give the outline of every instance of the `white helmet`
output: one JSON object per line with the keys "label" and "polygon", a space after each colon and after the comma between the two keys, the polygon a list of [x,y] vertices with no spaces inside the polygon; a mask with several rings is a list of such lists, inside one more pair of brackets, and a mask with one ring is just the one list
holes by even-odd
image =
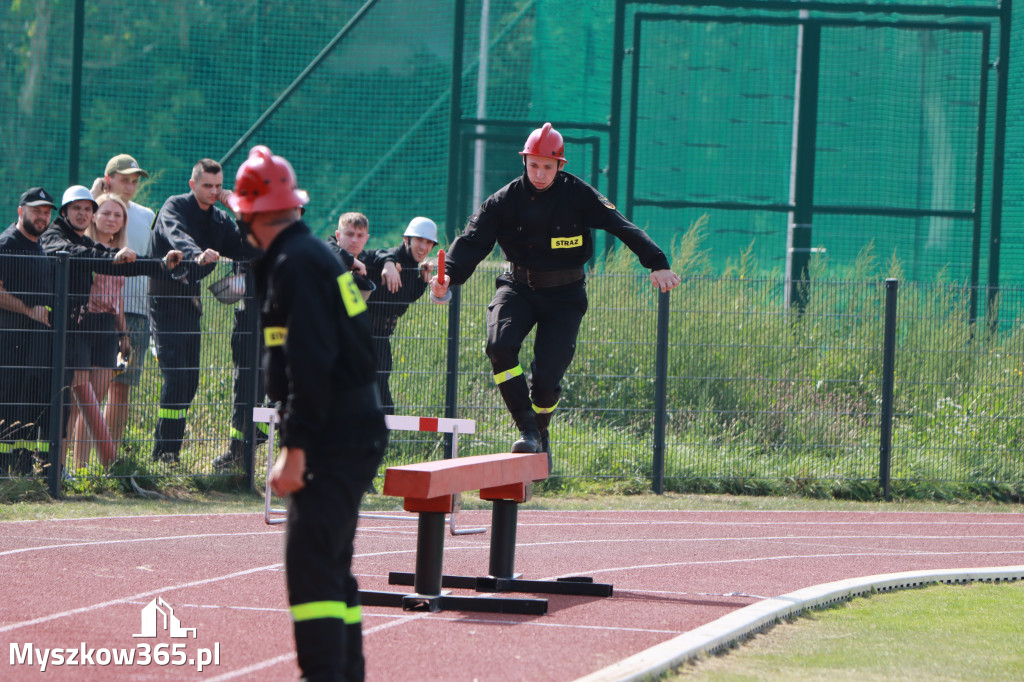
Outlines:
{"label": "white helmet", "polygon": [[89,189],[81,185],[75,185],[66,189],[62,197],[61,210],[69,204],[81,200],[87,200],[91,202],[94,211],[99,208]]}
{"label": "white helmet", "polygon": [[424,238],[438,244],[438,229],[434,221],[424,217],[415,217],[409,223],[405,231],[403,236]]}

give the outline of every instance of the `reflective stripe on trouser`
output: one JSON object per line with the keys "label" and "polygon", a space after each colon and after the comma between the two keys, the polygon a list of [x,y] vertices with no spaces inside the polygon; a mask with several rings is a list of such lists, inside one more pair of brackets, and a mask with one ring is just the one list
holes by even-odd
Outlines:
{"label": "reflective stripe on trouser", "polygon": [[517,364],[514,368],[496,373],[494,375],[495,382],[499,385],[514,378],[523,374],[522,366]]}
{"label": "reflective stripe on trouser", "polygon": [[[269,424],[265,422],[255,422],[254,427],[258,433],[257,440],[257,444],[264,442],[269,434]],[[244,441],[244,433],[233,425],[229,431],[229,436],[231,440]]]}
{"label": "reflective stripe on trouser", "polygon": [[200,329],[200,318],[196,311],[173,301],[151,304],[151,310],[154,336],[156,341],[159,368],[162,376],[159,417],[154,434],[154,452],[179,453],[185,429],[187,412],[198,389],[201,340]]}
{"label": "reflective stripe on trouser", "polygon": [[343,620],[347,625],[361,622],[361,605],[348,606],[345,602],[337,601],[321,601],[319,602],[309,602],[290,606],[291,616],[295,622],[300,622],[324,618],[333,618]]}
{"label": "reflective stripe on trouser", "polygon": [[15,440],[17,441],[0,442],[0,453],[8,453],[17,450],[23,450],[32,451],[40,453],[49,453],[49,445],[48,441],[41,441]]}

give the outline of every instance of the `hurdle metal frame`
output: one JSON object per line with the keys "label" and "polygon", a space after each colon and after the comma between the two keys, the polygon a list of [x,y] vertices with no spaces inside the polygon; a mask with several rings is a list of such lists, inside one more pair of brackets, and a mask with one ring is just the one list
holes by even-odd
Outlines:
{"label": "hurdle metal frame", "polygon": [[[385,415],[386,425],[391,430],[448,433],[452,433],[452,458],[458,457],[458,438],[460,433],[467,434],[475,433],[475,421],[467,419],[420,417],[400,415]],[[268,407],[254,407],[253,412],[253,422],[268,423],[267,456],[267,464],[265,484],[265,495],[264,520],[267,525],[277,525],[286,522],[287,510],[273,507],[272,502],[273,494],[269,484],[269,475],[274,462],[276,427],[280,420],[277,409]],[[458,508],[458,500],[448,519],[449,533],[454,536],[485,533],[487,528],[472,528],[458,529],[456,523],[456,512]],[[418,516],[360,513],[359,518],[365,518],[418,522]]]}

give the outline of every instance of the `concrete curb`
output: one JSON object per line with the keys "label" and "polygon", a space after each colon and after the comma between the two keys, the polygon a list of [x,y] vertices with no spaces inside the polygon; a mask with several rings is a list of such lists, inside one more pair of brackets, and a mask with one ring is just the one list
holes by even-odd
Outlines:
{"label": "concrete curb", "polygon": [[720,650],[773,625],[782,619],[797,615],[808,609],[820,608],[874,592],[882,592],[940,583],[953,584],[979,581],[986,582],[1014,581],[1024,579],[1024,566],[931,570],[879,575],[844,580],[810,587],[750,605],[716,620],[577,680],[575,682],[630,682],[651,679],[695,657]]}

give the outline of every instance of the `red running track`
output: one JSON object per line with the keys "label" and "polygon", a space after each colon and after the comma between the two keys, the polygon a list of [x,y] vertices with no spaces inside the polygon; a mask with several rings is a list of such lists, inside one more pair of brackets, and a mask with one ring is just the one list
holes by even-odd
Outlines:
{"label": "red running track", "polygon": [[[917,570],[1024,565],[1024,513],[814,512],[746,511],[521,511],[515,567],[527,580],[584,574],[615,586],[612,598],[549,596],[549,614],[532,616],[456,612],[414,613],[380,607],[363,607],[367,680],[519,680],[563,682],[574,680],[764,598],[839,579]],[[283,582],[281,526],[268,527],[257,514],[122,517],[0,523],[0,642],[4,656],[0,679],[40,680],[40,662],[22,662],[31,643],[34,653],[50,648],[92,651],[92,665],[48,665],[46,679],[276,680],[297,678]],[[413,571],[417,524],[364,518],[357,535],[355,569],[363,589],[412,591],[386,582],[389,571]],[[445,537],[445,573],[481,576],[488,568],[489,534]],[[142,608],[158,597],[170,605],[182,628],[196,628],[196,638],[143,637]],[[151,659],[161,643],[169,660],[165,665],[102,665],[100,650],[131,649],[138,655],[147,644]],[[461,512],[459,526],[489,525],[489,511]],[[200,649],[219,652],[219,662],[198,673],[189,660],[204,655]]]}

